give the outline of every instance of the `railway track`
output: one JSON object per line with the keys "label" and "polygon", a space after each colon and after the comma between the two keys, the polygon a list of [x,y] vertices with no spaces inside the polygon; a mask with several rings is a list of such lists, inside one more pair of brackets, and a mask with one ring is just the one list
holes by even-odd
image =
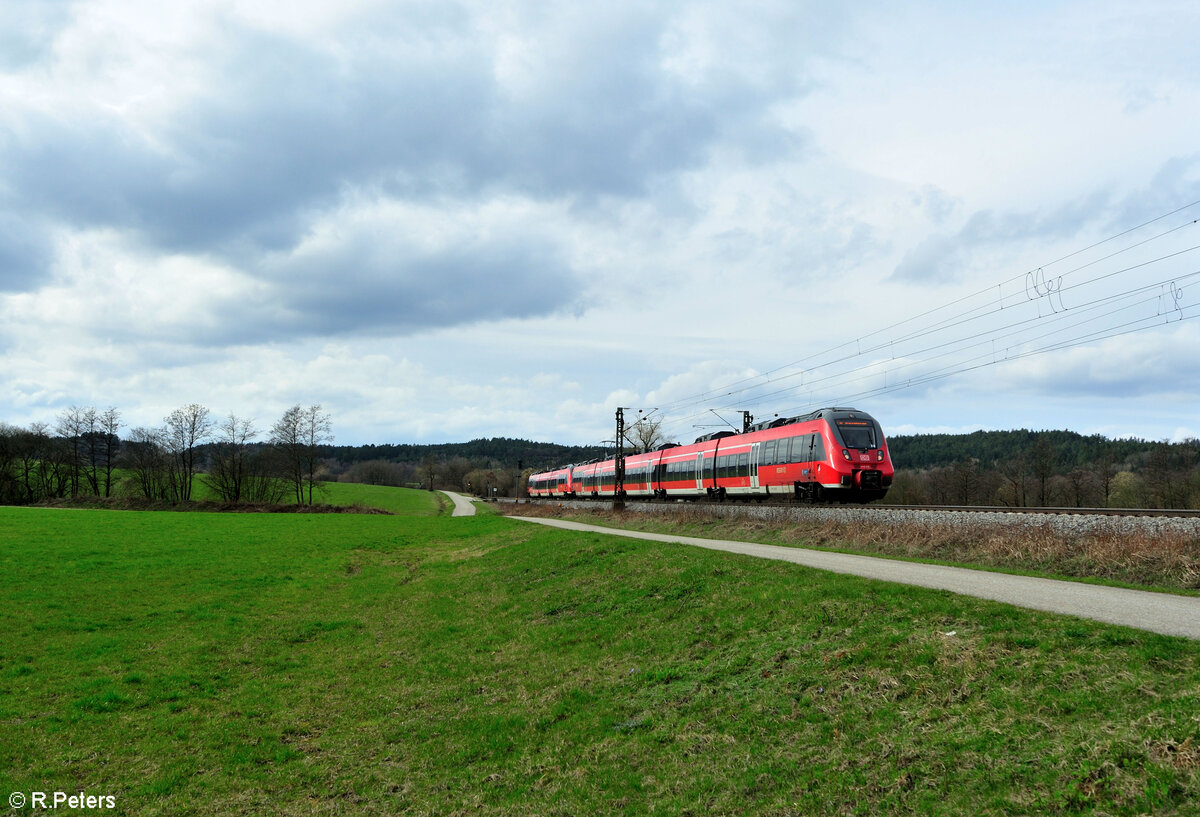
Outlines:
{"label": "railway track", "polygon": [[[832,504],[825,505],[790,501],[752,501],[742,502],[672,501],[628,499],[624,503],[627,510],[648,509],[658,507],[681,507],[711,510],[726,510],[744,507],[789,508],[798,510],[827,508],[881,513],[890,512],[1050,515],[1167,518],[1200,518],[1200,510],[1184,509],[1091,508],[1079,507],[1027,507],[927,505],[853,504],[842,505]],[[569,503],[574,507],[605,507],[611,504],[611,500],[528,498],[520,501],[533,504],[554,505]]]}
{"label": "railway track", "polygon": [[892,505],[880,504],[867,506],[881,510],[900,510],[972,513],[997,513],[1047,515],[1072,515],[1095,516],[1193,518],[1200,518],[1200,510],[1182,509],[1141,509],[1117,508],[1053,507],[1014,508],[1003,506],[938,506]]}

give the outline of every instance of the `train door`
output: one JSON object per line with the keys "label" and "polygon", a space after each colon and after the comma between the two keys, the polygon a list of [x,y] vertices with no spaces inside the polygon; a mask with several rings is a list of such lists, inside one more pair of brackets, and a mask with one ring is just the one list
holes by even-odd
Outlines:
{"label": "train door", "polygon": [[753,489],[759,489],[759,480],[758,473],[761,443],[755,443],[751,445],[750,458],[750,487]]}
{"label": "train door", "polygon": [[704,474],[703,470],[704,462],[703,452],[696,455],[695,469],[696,483],[696,489],[702,491],[704,488]]}
{"label": "train door", "polygon": [[806,439],[802,441],[803,460],[807,465],[803,472],[804,481],[810,483],[818,483],[820,478],[820,466],[823,455],[817,446],[818,434],[809,434]]}

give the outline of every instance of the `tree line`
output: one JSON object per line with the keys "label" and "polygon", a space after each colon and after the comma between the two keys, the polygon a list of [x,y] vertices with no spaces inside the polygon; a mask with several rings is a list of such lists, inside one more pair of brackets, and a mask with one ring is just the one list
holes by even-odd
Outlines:
{"label": "tree line", "polygon": [[[333,446],[330,416],[318,406],[292,406],[265,432],[256,428],[253,420],[231,414],[217,419],[203,406],[192,404],[172,411],[158,427],[123,430],[118,409],[74,406],[60,413],[52,425],[40,422],[23,429],[0,422],[0,504],[22,504],[63,497],[124,495],[173,502],[190,499],[193,485],[202,480],[213,497],[230,502],[311,504],[322,480],[456,490],[496,496],[520,496],[529,472],[613,455],[600,446],[570,446],[508,438],[481,438],[464,443]],[[898,473],[886,501],[901,504],[1200,508],[1200,441],[1173,443],[1079,435],[1075,432],[1018,430],[890,437],[887,444]],[[630,439],[627,451],[643,446]]]}
{"label": "tree line", "polygon": [[331,417],[320,405],[290,407],[271,427],[265,440],[252,419],[231,414],[218,419],[202,404],[190,404],[171,411],[157,427],[135,427],[122,436],[121,412],[115,407],[73,406],[60,412],[53,425],[38,421],[25,428],[0,422],[0,504],[30,504],[62,498],[125,496],[174,503],[191,501],[197,479],[207,487],[214,498],[225,502],[279,504],[293,498],[297,504],[311,504],[324,475],[321,449],[333,440]]}
{"label": "tree line", "polygon": [[1073,432],[1016,430],[934,435],[899,436],[888,440],[890,455],[898,471],[886,502],[900,504],[992,505],[1014,507],[1087,507],[1200,508],[1200,441],[1192,438],[1176,443],[1128,439],[1112,440],[1099,435],[1084,436]]}

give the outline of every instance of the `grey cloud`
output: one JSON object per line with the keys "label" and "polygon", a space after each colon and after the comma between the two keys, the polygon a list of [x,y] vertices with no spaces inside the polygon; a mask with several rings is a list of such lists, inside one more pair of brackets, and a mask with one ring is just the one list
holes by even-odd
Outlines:
{"label": "grey cloud", "polygon": [[[1200,152],[1188,155],[1173,157],[1164,162],[1145,189],[1127,197],[1118,203],[1109,221],[1109,229],[1113,231],[1122,230],[1146,220],[1147,214],[1159,215],[1169,213],[1200,200]],[[1177,220],[1163,221],[1162,226],[1173,226],[1185,217],[1198,218],[1198,207],[1192,207],[1180,214]]]}
{"label": "grey cloud", "polygon": [[0,146],[10,186],[23,203],[77,226],[115,226],[139,231],[148,242],[173,251],[203,251],[239,257],[292,245],[305,228],[309,211],[328,207],[344,190],[369,185],[405,198],[514,191],[538,197],[642,196],[653,178],[699,165],[712,145],[730,131],[760,154],[794,150],[797,146],[763,114],[770,101],[795,87],[775,77],[758,85],[742,77],[693,86],[660,70],[660,42],[667,19],[628,11],[604,30],[576,41],[539,43],[551,56],[541,59],[532,78],[537,91],[521,98],[496,80],[493,46],[451,8],[445,13],[426,8],[414,23],[407,10],[378,25],[378,30],[346,36],[332,49],[250,29],[231,30],[213,57],[220,86],[203,98],[191,100],[166,127],[147,136],[122,119],[71,121],[26,115],[21,128],[30,137]]}
{"label": "grey cloud", "polygon": [[932,235],[908,251],[892,273],[889,279],[898,281],[943,283],[954,280],[963,262],[963,249],[957,237],[941,235]]}
{"label": "grey cloud", "polygon": [[0,27],[0,69],[18,69],[42,60],[50,47],[56,34],[69,19],[74,0],[5,0],[3,23]]}
{"label": "grey cloud", "polygon": [[[1019,246],[1027,242],[1049,242],[1055,239],[1077,235],[1085,225],[1099,221],[1107,212],[1106,193],[1096,192],[1048,212],[1018,212],[978,211],[971,215],[957,232],[952,234],[938,233],[929,236],[907,252],[890,276],[891,280],[906,282],[947,283],[963,279],[983,257],[991,261],[997,248]],[[997,279],[1028,270],[1003,268],[994,271]],[[1053,262],[1055,258],[1045,258],[1045,263]]]}
{"label": "grey cloud", "polygon": [[27,291],[44,279],[53,253],[51,242],[40,225],[32,224],[11,213],[0,212],[0,292],[11,291]]}
{"label": "grey cloud", "polygon": [[273,265],[270,271],[278,307],[230,324],[233,331],[262,331],[272,339],[301,333],[340,334],[409,334],[426,329],[540,315],[574,308],[582,283],[552,243],[541,239],[511,237],[497,240],[465,240],[442,250],[424,250],[394,242],[350,241],[333,250]]}

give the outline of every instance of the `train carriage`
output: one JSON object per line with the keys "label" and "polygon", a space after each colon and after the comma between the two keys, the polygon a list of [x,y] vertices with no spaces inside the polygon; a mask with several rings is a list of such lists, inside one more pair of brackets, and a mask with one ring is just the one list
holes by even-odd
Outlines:
{"label": "train carriage", "polygon": [[571,482],[571,472],[569,467],[564,467],[542,473],[531,475],[528,484],[528,494],[532,497],[550,498],[575,496]]}

